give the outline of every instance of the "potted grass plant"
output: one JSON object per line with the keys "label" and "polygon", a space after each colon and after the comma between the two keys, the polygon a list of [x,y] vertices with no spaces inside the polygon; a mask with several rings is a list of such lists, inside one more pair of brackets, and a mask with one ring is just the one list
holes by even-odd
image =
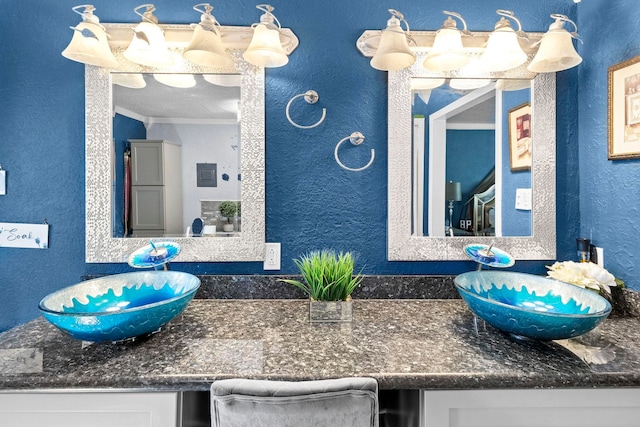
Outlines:
{"label": "potted grass plant", "polygon": [[291,279],[280,279],[281,281],[295,286],[304,291],[310,297],[309,309],[311,322],[332,322],[351,321],[353,312],[351,294],[360,284],[362,280],[362,274],[353,275],[355,263],[354,257],[350,252],[338,253],[332,250],[325,249],[320,251],[313,251],[293,260],[302,275],[302,281]]}
{"label": "potted grass plant", "polygon": [[231,232],[234,228],[233,223],[233,218],[237,211],[237,206],[235,202],[229,201],[224,201],[219,205],[220,214],[226,218],[227,222],[223,226],[223,231],[227,232]]}

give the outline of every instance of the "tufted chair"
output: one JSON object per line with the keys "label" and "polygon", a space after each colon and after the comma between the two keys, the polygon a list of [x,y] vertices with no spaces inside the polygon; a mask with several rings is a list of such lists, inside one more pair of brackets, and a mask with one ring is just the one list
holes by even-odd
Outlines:
{"label": "tufted chair", "polygon": [[211,415],[213,427],[378,427],[378,390],[377,381],[372,378],[353,377],[336,379],[297,382],[241,379],[231,379],[215,381],[211,387]]}

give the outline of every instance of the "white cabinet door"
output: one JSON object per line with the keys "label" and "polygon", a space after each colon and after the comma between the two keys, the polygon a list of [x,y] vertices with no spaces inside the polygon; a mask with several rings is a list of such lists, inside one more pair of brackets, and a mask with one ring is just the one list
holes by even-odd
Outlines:
{"label": "white cabinet door", "polygon": [[26,392],[24,393],[0,393],[0,426],[5,427],[146,427],[176,427],[178,423],[178,393],[95,392]]}
{"label": "white cabinet door", "polygon": [[165,215],[164,186],[132,186],[132,227],[134,231],[143,230],[159,230],[164,233],[165,225]]}
{"label": "white cabinet door", "polygon": [[135,142],[131,141],[131,171],[132,185],[154,185],[159,186],[164,185],[164,174],[163,141],[145,141]]}
{"label": "white cabinet door", "polygon": [[425,390],[421,392],[421,417],[420,426],[425,427],[636,427],[640,425],[640,389],[537,389],[535,390],[495,390],[429,391]]}

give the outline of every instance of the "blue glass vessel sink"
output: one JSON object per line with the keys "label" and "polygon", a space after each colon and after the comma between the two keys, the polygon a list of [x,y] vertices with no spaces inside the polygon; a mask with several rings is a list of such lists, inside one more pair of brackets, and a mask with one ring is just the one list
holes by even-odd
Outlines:
{"label": "blue glass vessel sink", "polygon": [[540,340],[554,340],[572,338],[590,331],[605,319],[611,311],[611,305],[607,300],[593,291],[545,277],[522,273],[498,271],[475,271],[458,275],[455,279],[455,286],[471,311],[491,325],[498,329],[516,336]]}
{"label": "blue glass vessel sink", "polygon": [[112,275],[86,281],[65,288],[48,295],[40,301],[39,308],[44,317],[54,325],[74,338],[89,341],[118,341],[145,335],[155,331],[181,313],[193,298],[200,285],[200,280],[195,276],[187,273],[170,271],[146,271]]}

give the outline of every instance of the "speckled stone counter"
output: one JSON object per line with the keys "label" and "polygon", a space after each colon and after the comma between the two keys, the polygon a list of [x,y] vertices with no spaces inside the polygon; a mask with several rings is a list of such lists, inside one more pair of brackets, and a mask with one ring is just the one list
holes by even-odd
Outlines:
{"label": "speckled stone counter", "polygon": [[547,343],[516,341],[488,326],[474,333],[473,317],[461,300],[354,300],[354,322],[341,324],[310,324],[307,319],[308,302],[301,300],[205,300],[193,301],[183,314],[168,324],[164,330],[144,340],[118,344],[110,343],[90,344],[71,339],[41,318],[0,334],[0,390],[76,388],[128,388],[162,390],[206,390],[214,379],[231,377],[300,380],[353,376],[372,376],[378,380],[381,389],[452,389],[640,386],[640,320],[633,318],[610,318],[595,331],[579,340]]}

